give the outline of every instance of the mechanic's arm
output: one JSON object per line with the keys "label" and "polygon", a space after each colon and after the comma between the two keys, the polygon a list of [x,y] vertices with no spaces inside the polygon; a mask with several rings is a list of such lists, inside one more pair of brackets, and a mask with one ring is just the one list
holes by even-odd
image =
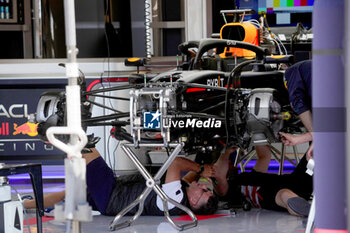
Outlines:
{"label": "mechanic's arm", "polygon": [[307,152],[307,160],[310,160],[308,159],[313,158],[313,147],[314,149],[313,141],[309,147],[308,151]]}
{"label": "mechanic's arm", "polygon": [[286,133],[281,132],[280,134],[282,135],[282,142],[286,145],[292,146],[311,141],[313,140],[313,133],[312,118],[312,114],[310,110],[307,110],[299,115],[299,117],[301,120],[304,126],[307,130],[308,132],[305,133],[300,135],[294,135]]}
{"label": "mechanic's arm", "polygon": [[[181,172],[184,171],[192,171],[192,173],[189,173],[188,178],[186,174],[186,177],[185,182],[191,182],[197,178],[198,178],[197,174],[200,170],[200,165],[197,163],[188,159],[181,157],[177,157],[168,168],[166,175],[165,183],[167,183],[181,179]],[[201,176],[209,177],[214,175],[214,169],[212,165],[208,165],[206,164],[202,173],[201,172]]]}
{"label": "mechanic's arm", "polygon": [[280,132],[280,134],[282,137],[281,139],[282,143],[288,146],[292,146],[304,143],[311,141],[312,141],[312,134],[311,132],[307,132],[303,134],[299,135],[295,135],[287,133]]}
{"label": "mechanic's arm", "polygon": [[[311,141],[313,141],[313,127],[312,114],[310,110],[307,111],[299,115],[300,118],[305,127],[311,135]],[[313,157],[313,142],[312,142],[307,152],[307,156],[308,160]]]}
{"label": "mechanic's arm", "polygon": [[299,115],[299,117],[301,120],[303,124],[307,130],[308,132],[312,133],[313,131],[313,125],[312,118],[312,114],[310,110],[308,110],[304,112]]}

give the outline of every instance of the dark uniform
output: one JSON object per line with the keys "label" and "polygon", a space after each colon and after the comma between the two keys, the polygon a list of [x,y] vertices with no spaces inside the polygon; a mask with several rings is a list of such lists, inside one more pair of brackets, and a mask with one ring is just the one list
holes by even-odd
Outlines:
{"label": "dark uniform", "polygon": [[299,115],[308,110],[312,110],[312,90],[311,86],[312,78],[312,64],[311,60],[299,62],[288,68],[285,73],[286,86],[288,90],[289,95],[289,99],[292,106],[297,113]]}
{"label": "dark uniform", "polygon": [[[275,197],[278,191],[282,189],[289,189],[304,199],[309,200],[313,191],[313,182],[312,177],[306,173],[306,167],[307,163],[306,156],[304,156],[294,171],[290,174],[281,175],[257,172],[253,170],[252,172],[244,172],[229,178],[229,187],[228,198],[238,198],[243,195],[252,203],[254,207],[260,207],[265,209],[278,210],[286,210],[275,203]],[[236,199],[231,201],[237,204]]]}
{"label": "dark uniform", "polygon": [[[113,216],[117,214],[135,200],[142,192],[146,186],[144,178],[140,175],[132,176],[123,176],[115,178],[112,170],[107,165],[102,157],[99,157],[92,161],[87,165],[86,176],[87,185],[88,201],[94,210],[98,210],[104,215],[111,215]],[[142,215],[164,215],[164,212],[159,209],[157,205],[157,194],[152,190],[145,200]],[[186,206],[189,206],[186,191],[186,185],[181,182],[181,190],[175,194],[177,195],[182,189],[183,197],[180,203]],[[170,215],[178,215],[184,212],[175,207],[169,210]],[[135,214],[138,209],[138,205],[127,214]]]}

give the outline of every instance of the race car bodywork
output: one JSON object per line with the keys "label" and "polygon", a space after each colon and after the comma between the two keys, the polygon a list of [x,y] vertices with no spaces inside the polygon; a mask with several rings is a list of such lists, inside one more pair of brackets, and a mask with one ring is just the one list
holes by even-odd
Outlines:
{"label": "race car bodywork", "polygon": [[[118,139],[125,139],[133,142],[136,148],[141,142],[161,142],[166,146],[172,142],[185,142],[185,150],[192,152],[221,149],[223,145],[231,145],[246,149],[253,145],[262,145],[280,141],[277,133],[281,130],[290,131],[298,129],[297,118],[289,106],[288,93],[284,86],[283,71],[275,70],[267,63],[274,63],[289,62],[290,56],[276,59],[266,56],[266,50],[254,45],[238,41],[217,39],[205,39],[200,41],[187,42],[180,45],[179,50],[184,54],[190,55],[189,49],[197,48],[196,56],[188,57],[187,61],[175,69],[157,74],[137,75],[128,75],[129,85],[82,92],[82,119],[84,127],[100,125],[111,125],[115,127],[113,134]],[[121,113],[116,109],[116,113],[107,116],[91,117],[90,110],[94,103],[92,96],[110,91],[124,90],[130,88],[130,113]],[[65,98],[62,94],[56,96],[60,101],[42,97],[38,105],[38,114],[43,111],[49,116],[45,119],[39,119],[39,132],[45,140],[45,131],[49,126],[57,124],[64,124],[65,108]],[[232,71],[226,72],[227,68],[219,69],[224,64],[222,59],[209,54],[208,50],[217,50],[225,47],[235,47],[247,49],[256,52],[256,59],[246,60],[241,62],[227,65],[234,67]],[[147,127],[147,118],[151,113],[155,118],[160,121],[159,127]],[[219,64],[216,70],[206,70],[202,63],[206,61]],[[54,101],[56,108],[52,107],[47,101]],[[84,80],[82,76],[80,85],[84,88]],[[144,63],[135,60],[138,66]],[[129,134],[125,127],[131,127]],[[128,120],[119,120],[128,116]],[[230,62],[236,62],[232,58]],[[106,94],[104,98],[110,98]],[[50,105],[50,109],[44,108]]]}

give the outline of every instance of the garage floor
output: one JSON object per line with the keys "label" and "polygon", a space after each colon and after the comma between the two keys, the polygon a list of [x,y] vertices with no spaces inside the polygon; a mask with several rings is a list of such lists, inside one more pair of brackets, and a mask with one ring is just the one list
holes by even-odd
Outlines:
{"label": "garage floor", "polygon": [[[305,232],[305,219],[292,216],[286,213],[255,209],[248,211],[238,210],[235,215],[220,215],[214,218],[200,220],[197,227],[182,231],[185,233],[224,233],[228,232],[261,233],[284,233]],[[169,233],[178,232],[168,223],[166,221],[165,217],[141,216],[135,222],[132,226],[115,231],[119,233],[149,233],[153,232],[162,233]],[[82,232],[89,233],[100,233],[109,232],[109,225],[113,218],[114,217],[100,216],[94,216],[93,222],[85,223],[82,224]],[[47,233],[56,232],[65,232],[65,223],[57,222],[51,218],[44,217],[43,232]],[[31,226],[31,231],[36,232],[35,222]],[[30,213],[28,218],[35,217],[34,213]],[[174,217],[174,219],[182,219],[179,217]],[[29,232],[27,228],[23,232]],[[35,219],[30,219],[31,223]],[[127,217],[122,218],[127,220]],[[198,217],[201,219],[202,215]]]}
{"label": "garage floor", "polygon": [[[245,211],[237,208],[233,214],[228,210],[219,210],[215,215],[209,216],[197,216],[199,221],[197,227],[182,231],[185,233],[224,233],[228,232],[261,233],[285,233],[304,232],[307,219],[290,215],[286,212],[279,212],[260,209],[253,209],[249,211]],[[115,231],[119,233],[149,233],[153,232],[162,233],[167,233],[178,232],[167,222],[165,217],[151,216],[141,216],[129,227]],[[100,233],[109,232],[109,225],[114,217],[98,215],[93,217],[93,222],[82,223],[82,232],[87,233]],[[57,233],[66,232],[66,223],[58,222],[51,217],[44,216],[43,219],[43,232],[48,233]],[[28,219],[32,233],[36,232],[36,227],[35,210],[28,211]],[[63,190],[64,184],[45,184],[44,190],[46,194],[48,192]],[[30,185],[20,185],[16,189],[20,191],[26,191],[23,193],[27,193],[31,189]],[[174,216],[173,219],[179,224],[184,223],[185,216]],[[26,219],[24,222],[25,225],[24,232],[29,232]],[[128,217],[123,217],[122,221],[128,220]]]}
{"label": "garage floor", "polygon": [[[304,232],[307,219],[290,215],[286,212],[278,212],[259,209],[253,209],[249,211],[245,211],[241,209],[236,209],[233,213],[228,210],[219,210],[214,216],[197,216],[199,221],[197,227],[182,231],[185,233],[220,233],[231,232],[258,233],[285,233]],[[145,216],[141,216],[129,227],[115,231],[119,233],[149,233],[153,232],[162,233],[167,233],[178,232],[167,222],[165,217]],[[44,193],[56,192],[64,189],[63,179],[63,167],[59,167],[46,171],[44,167]],[[87,233],[97,233],[110,232],[109,225],[114,217],[111,217],[98,215],[93,217],[93,222],[82,223],[82,232]],[[17,200],[16,191],[23,195],[28,194],[32,194],[32,188],[29,180],[23,182],[23,178],[30,178],[19,176],[11,176],[10,181],[13,192],[13,200]],[[66,232],[66,223],[58,222],[51,217],[43,217],[43,232],[48,233],[56,233]],[[28,217],[31,233],[36,232],[36,227],[35,210],[28,211]],[[175,216],[172,218],[180,224],[184,222],[184,216]],[[25,225],[24,232],[29,232],[26,219],[24,222]],[[128,217],[124,217],[122,220],[128,220]]]}

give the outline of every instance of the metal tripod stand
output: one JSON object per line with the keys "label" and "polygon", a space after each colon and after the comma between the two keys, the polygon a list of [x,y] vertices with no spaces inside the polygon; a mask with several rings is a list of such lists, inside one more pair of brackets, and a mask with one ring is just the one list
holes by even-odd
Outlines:
{"label": "metal tripod stand", "polygon": [[[146,180],[146,187],[142,193],[137,199],[124,209],[115,217],[113,221],[110,225],[110,230],[114,230],[119,229],[130,226],[141,214],[143,210],[144,206],[144,202],[147,197],[153,189],[157,193],[162,200],[164,208],[164,214],[170,224],[176,229],[181,231],[189,228],[197,226],[198,221],[196,217],[189,208],[186,207],[168,197],[160,187],[160,179],[165,172],[173,161],[177,156],[183,147],[183,143],[172,143],[168,146],[174,148],[173,151],[154,177],[148,172],[139,160],[135,154],[129,147],[133,147],[133,144],[123,144],[122,147],[123,150],[129,158],[136,166],[142,175]],[[189,223],[183,224],[181,225],[177,224],[171,219],[168,208],[168,202],[187,213],[191,217],[192,221]],[[128,220],[121,223],[118,223],[125,214],[139,204],[139,208],[135,215]],[[162,147],[164,144],[141,144],[138,146],[147,147]]]}

